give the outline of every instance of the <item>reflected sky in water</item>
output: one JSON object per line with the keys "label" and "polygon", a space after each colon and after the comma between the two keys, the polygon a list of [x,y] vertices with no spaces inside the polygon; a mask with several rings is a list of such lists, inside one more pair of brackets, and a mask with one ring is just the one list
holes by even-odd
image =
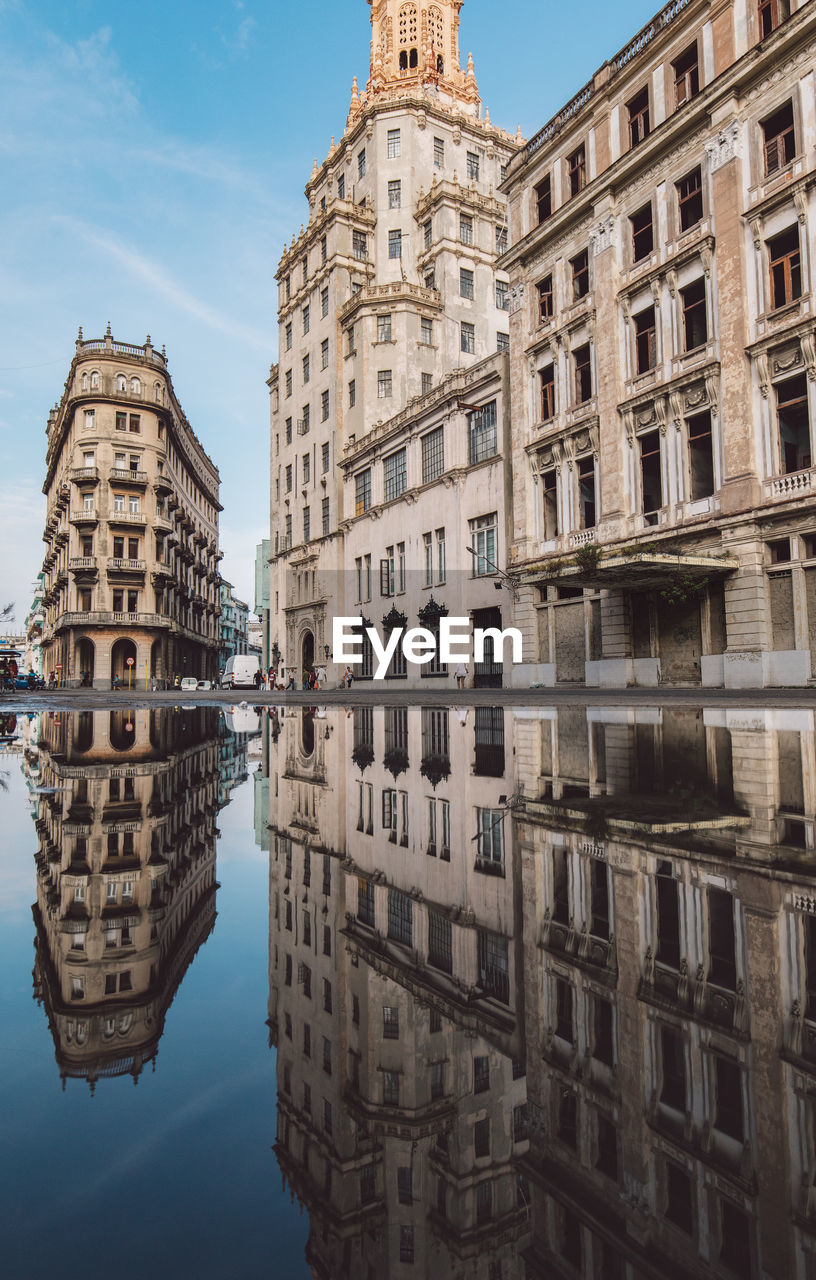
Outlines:
{"label": "reflected sky in water", "polygon": [[3,1255],[13,1276],[42,1277],[65,1265],[92,1277],[144,1273],[208,1276],[435,1277],[506,1280],[557,1275],[610,1280],[671,1276],[816,1277],[816,896],[813,891],[816,744],[812,713],[779,709],[592,707],[443,706],[143,711],[101,711],[0,720],[0,810],[4,833],[1,903],[3,1130]]}

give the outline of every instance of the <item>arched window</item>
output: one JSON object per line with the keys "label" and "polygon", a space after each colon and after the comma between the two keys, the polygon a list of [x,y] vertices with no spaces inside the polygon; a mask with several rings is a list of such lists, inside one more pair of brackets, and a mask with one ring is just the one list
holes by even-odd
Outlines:
{"label": "arched window", "polygon": [[409,66],[412,68],[416,68],[418,64],[418,53],[416,48],[412,48],[410,51],[409,60]]}
{"label": "arched window", "polygon": [[141,395],[141,383],[139,377],[131,377],[131,393],[134,395]]}
{"label": "arched window", "polygon": [[99,385],[99,376],[98,371],[92,371],[90,377],[90,383],[91,389],[98,389]]}
{"label": "arched window", "polygon": [[439,75],[444,75],[444,60],[442,56],[438,54],[437,59],[437,64],[436,68]]}
{"label": "arched window", "polygon": [[81,383],[81,387],[83,391],[87,391],[88,387],[88,377],[87,373],[83,373]]}
{"label": "arched window", "polygon": [[124,374],[120,373],[117,374],[116,383],[117,392],[124,393],[126,392],[126,378]]}
{"label": "arched window", "polygon": [[162,393],[161,384],[157,381],[154,386],[155,399],[157,403],[162,403]]}
{"label": "arched window", "polygon": [[408,56],[406,50],[401,50],[399,56],[399,70],[406,70],[408,67]]}

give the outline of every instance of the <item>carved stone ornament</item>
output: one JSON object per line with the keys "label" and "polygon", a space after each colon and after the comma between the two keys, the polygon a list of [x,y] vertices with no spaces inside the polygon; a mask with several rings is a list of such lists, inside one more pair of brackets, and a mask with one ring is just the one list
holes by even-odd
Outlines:
{"label": "carved stone ornament", "polygon": [[508,311],[511,315],[517,313],[523,305],[525,293],[525,287],[523,282],[511,288],[508,295],[509,303]]}
{"label": "carved stone ornament", "polygon": [[794,347],[783,354],[776,355],[773,361],[773,369],[774,375],[784,373],[794,368],[802,363],[802,353],[798,347]]}
{"label": "carved stone ornament", "polygon": [[805,189],[801,187],[794,193],[794,202],[797,212],[799,222],[805,226],[807,207],[807,193]]}
{"label": "carved stone ornament", "polygon": [[705,145],[709,168],[712,173],[718,170],[737,156],[739,147],[740,124],[735,120],[728,125],[712,140]]}
{"label": "carved stone ornament", "polygon": [[679,429],[683,418],[683,409],[682,396],[677,392],[669,392],[670,415],[675,427]]}
{"label": "carved stone ornament", "polygon": [[592,256],[597,256],[613,246],[614,219],[611,215],[598,225],[595,229],[590,232],[590,247]]}
{"label": "carved stone ornament", "polygon": [[802,354],[807,371],[808,377],[810,381],[816,381],[816,340],[812,331],[801,335],[800,341]]}
{"label": "carved stone ornament", "polygon": [[658,396],[655,401],[655,414],[661,435],[666,436],[668,423],[666,409],[666,396]]}
{"label": "carved stone ornament", "polygon": [[766,399],[768,398],[770,382],[769,365],[767,353],[762,352],[756,356],[756,365],[759,384],[762,396]]}
{"label": "carved stone ornament", "polygon": [[712,416],[717,417],[719,408],[719,379],[718,374],[713,371],[708,371],[705,375],[705,388]]}
{"label": "carved stone ornament", "polygon": [[685,404],[686,410],[692,410],[702,405],[706,399],[706,390],[704,384],[699,384],[688,390],[685,397]]}

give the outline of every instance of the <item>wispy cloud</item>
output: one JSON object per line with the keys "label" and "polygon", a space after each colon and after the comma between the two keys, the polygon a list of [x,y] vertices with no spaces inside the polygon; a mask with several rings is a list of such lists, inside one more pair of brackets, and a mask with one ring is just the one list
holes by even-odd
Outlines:
{"label": "wispy cloud", "polygon": [[171,277],[161,266],[109,232],[77,219],[55,214],[54,219],[87,243],[100,250],[118,263],[133,276],[149,286],[180,309],[214,330],[246,343],[265,353],[269,351],[269,335],[244,325],[224,315],[192,293]]}

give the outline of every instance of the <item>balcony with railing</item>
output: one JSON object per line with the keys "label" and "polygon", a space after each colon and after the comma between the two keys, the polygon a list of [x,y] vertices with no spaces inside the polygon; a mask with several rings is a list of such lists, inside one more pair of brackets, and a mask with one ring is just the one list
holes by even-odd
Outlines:
{"label": "balcony with railing", "polygon": [[89,524],[93,524],[98,522],[99,517],[95,507],[84,507],[71,510],[69,517],[70,522],[76,525]]}
{"label": "balcony with railing", "polygon": [[146,568],[145,561],[138,559],[116,557],[109,558],[107,568],[109,574],[116,574],[120,573],[129,574],[144,574]]}
{"label": "balcony with railing", "polygon": [[790,501],[809,496],[816,491],[816,466],[767,478],[763,484],[763,495],[765,499],[773,502],[780,501]]}
{"label": "balcony with railing", "polygon": [[666,1011],[689,1015],[701,1022],[726,1030],[739,1037],[747,1038],[749,1033],[749,1019],[743,979],[736,979],[733,988],[719,984],[706,975],[704,964],[698,965],[695,977],[691,977],[686,959],[681,959],[678,968],[659,962],[649,947],[644,962],[643,972],[638,989],[638,998]]}
{"label": "balcony with railing", "polygon": [[114,509],[108,512],[108,523],[118,525],[145,526],[147,522],[147,517],[145,513],[139,512],[119,510]]}
{"label": "balcony with railing", "polygon": [[97,562],[95,557],[91,556],[84,556],[82,557],[73,557],[69,559],[69,571],[76,573],[81,573],[96,572],[97,568]]}
{"label": "balcony with railing", "polygon": [[113,467],[109,474],[109,479],[112,484],[138,487],[143,489],[146,488],[148,481],[147,473],[138,469],[130,468],[121,468]]}
{"label": "balcony with railing", "polygon": [[99,478],[98,470],[96,466],[89,466],[87,467],[76,467],[71,470],[71,478],[73,482],[97,482]]}

